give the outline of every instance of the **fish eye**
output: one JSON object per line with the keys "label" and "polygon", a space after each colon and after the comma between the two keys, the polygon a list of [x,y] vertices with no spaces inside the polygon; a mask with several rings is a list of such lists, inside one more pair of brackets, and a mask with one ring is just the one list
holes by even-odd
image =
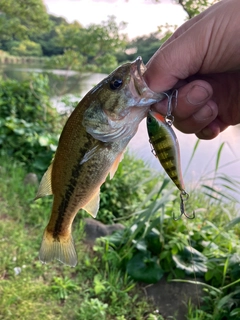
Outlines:
{"label": "fish eye", "polygon": [[122,85],[123,81],[120,79],[113,79],[110,83],[110,87],[112,90],[116,90],[120,88]]}

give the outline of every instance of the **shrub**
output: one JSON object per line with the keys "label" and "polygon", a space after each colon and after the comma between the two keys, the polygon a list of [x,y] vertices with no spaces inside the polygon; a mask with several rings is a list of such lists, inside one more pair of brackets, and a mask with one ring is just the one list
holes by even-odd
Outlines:
{"label": "shrub", "polygon": [[49,95],[48,77],[41,75],[33,75],[30,80],[19,82],[12,80],[1,81],[0,92],[0,155],[5,156],[13,157],[17,160],[25,164],[27,168],[41,175],[45,171],[51,160],[57,144],[58,138],[57,133],[61,131],[59,125],[60,116],[57,112],[51,105]]}

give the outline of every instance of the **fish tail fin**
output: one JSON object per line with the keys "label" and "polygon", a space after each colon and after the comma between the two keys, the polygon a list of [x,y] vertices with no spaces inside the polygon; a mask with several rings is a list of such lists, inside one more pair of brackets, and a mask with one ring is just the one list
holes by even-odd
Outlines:
{"label": "fish tail fin", "polygon": [[51,233],[46,229],[44,233],[42,242],[39,254],[39,259],[44,263],[46,263],[52,260],[56,259],[65,264],[69,266],[75,267],[77,263],[77,256],[74,244],[71,233],[70,233],[68,237],[64,236],[59,236],[56,238],[54,238],[52,233]]}

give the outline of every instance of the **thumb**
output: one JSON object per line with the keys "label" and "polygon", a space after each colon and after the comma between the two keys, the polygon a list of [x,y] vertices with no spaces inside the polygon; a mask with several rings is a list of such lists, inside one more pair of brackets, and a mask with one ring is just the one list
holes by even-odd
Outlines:
{"label": "thumb", "polygon": [[158,50],[146,65],[147,69],[144,75],[145,80],[152,91],[159,92],[165,91],[174,87],[180,80],[184,80],[190,76],[193,75],[199,71],[203,62],[205,54],[204,46],[207,43],[206,38],[207,36],[205,32],[199,34],[195,41],[196,36],[191,28],[185,32]]}
{"label": "thumb", "polygon": [[144,75],[145,80],[152,91],[159,92],[169,90],[175,86],[180,80],[184,80],[193,75],[197,74],[216,73],[236,70],[236,65],[239,69],[239,42],[236,34],[240,33],[239,17],[237,13],[240,7],[239,0],[229,0],[227,1],[221,1],[214,5],[198,16],[190,20],[181,26],[163,45],[154,55],[147,64],[147,69]]}

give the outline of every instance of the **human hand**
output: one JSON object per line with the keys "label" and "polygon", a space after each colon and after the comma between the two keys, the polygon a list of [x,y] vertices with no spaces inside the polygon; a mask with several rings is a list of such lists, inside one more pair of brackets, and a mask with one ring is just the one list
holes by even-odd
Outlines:
{"label": "human hand", "polygon": [[[211,139],[215,137],[230,125],[234,125],[240,123],[240,25],[239,20],[240,0],[224,0],[212,6],[202,13],[182,25],[163,45],[150,60],[147,64],[147,70],[144,75],[146,81],[149,87],[154,91],[161,92],[174,88],[178,88],[178,103],[176,109],[172,111],[175,118],[174,125],[183,132],[188,133],[195,133],[200,139]],[[167,105],[167,101],[165,100],[153,106],[157,111],[166,115]]]}

